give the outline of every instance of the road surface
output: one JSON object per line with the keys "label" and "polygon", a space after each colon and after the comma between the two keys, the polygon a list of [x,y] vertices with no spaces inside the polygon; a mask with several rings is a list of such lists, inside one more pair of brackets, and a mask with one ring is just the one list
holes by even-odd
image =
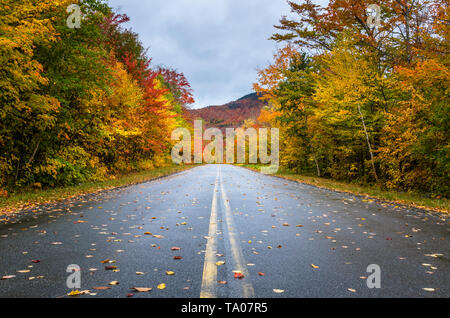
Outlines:
{"label": "road surface", "polygon": [[[81,286],[78,290],[91,292],[77,297],[173,297],[192,298],[207,297],[232,298],[257,297],[450,297],[449,222],[443,215],[318,188],[228,165],[205,165],[164,178],[141,184],[107,191],[60,203],[37,208],[11,223],[0,225],[0,286],[0,297],[65,297],[71,290],[66,285],[68,265],[75,264],[80,267]],[[380,288],[368,288],[367,279],[373,273],[366,270],[373,263],[380,268]],[[153,288],[149,291],[137,292],[133,287]]]}

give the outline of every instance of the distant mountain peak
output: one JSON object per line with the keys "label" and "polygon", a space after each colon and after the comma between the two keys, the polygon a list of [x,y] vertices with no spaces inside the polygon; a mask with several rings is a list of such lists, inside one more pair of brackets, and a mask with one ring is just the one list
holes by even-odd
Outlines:
{"label": "distant mountain peak", "polygon": [[206,128],[212,127],[223,128],[236,128],[242,126],[245,120],[250,119],[256,120],[259,116],[262,108],[268,104],[263,101],[261,101],[256,93],[251,93],[234,101],[218,106],[209,106],[202,108],[189,110],[192,121],[200,118],[204,120]]}

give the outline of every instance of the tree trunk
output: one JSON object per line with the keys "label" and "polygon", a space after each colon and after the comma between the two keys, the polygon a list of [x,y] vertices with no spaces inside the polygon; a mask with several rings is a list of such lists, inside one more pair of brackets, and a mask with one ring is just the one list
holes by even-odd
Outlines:
{"label": "tree trunk", "polygon": [[31,163],[33,160],[35,156],[40,144],[40,140],[39,140],[34,150],[32,155],[27,163],[27,165]]}
{"label": "tree trunk", "polygon": [[362,122],[366,138],[370,155],[371,159],[372,166],[375,178],[377,182],[379,181],[378,178],[376,171],[374,162],[374,158],[370,141],[367,131],[363,115],[361,111],[360,105],[358,102],[358,109]]}

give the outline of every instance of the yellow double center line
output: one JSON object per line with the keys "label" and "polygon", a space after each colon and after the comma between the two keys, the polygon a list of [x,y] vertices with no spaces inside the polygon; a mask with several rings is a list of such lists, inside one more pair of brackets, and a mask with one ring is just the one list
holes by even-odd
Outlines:
{"label": "yellow double center line", "polygon": [[254,297],[254,290],[249,278],[249,275],[239,241],[239,237],[235,227],[232,213],[228,198],[225,191],[222,176],[220,172],[220,165],[218,167],[212,202],[208,239],[206,249],[202,283],[200,298],[216,298],[217,280],[217,267],[216,263],[217,245],[217,194],[220,183],[220,190],[225,212],[226,227],[227,235],[231,248],[231,255],[229,255],[234,270],[239,272],[244,276],[239,285],[241,289],[240,293],[244,299]]}
{"label": "yellow double center line", "polygon": [[217,198],[219,179],[220,170],[218,168],[215,183],[212,201],[211,212],[208,236],[205,257],[201,290],[200,298],[216,298],[217,270],[216,260],[217,248]]}

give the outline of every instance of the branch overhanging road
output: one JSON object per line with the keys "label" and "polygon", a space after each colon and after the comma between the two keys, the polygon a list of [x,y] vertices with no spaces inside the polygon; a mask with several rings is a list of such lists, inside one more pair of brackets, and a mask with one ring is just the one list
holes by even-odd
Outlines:
{"label": "branch overhanging road", "polygon": [[[61,297],[70,292],[66,285],[68,264],[77,264],[81,269],[81,289],[92,292],[78,297],[127,297],[131,293],[136,297],[338,297],[450,297],[449,222],[443,215],[366,199],[260,174],[239,167],[227,165],[204,165],[166,178],[88,196],[68,202],[44,206],[14,224],[0,225],[0,277],[11,277],[0,280],[0,297]],[[377,263],[381,270],[381,288],[367,288],[367,266]],[[152,288],[151,292],[136,292],[134,287]]]}

